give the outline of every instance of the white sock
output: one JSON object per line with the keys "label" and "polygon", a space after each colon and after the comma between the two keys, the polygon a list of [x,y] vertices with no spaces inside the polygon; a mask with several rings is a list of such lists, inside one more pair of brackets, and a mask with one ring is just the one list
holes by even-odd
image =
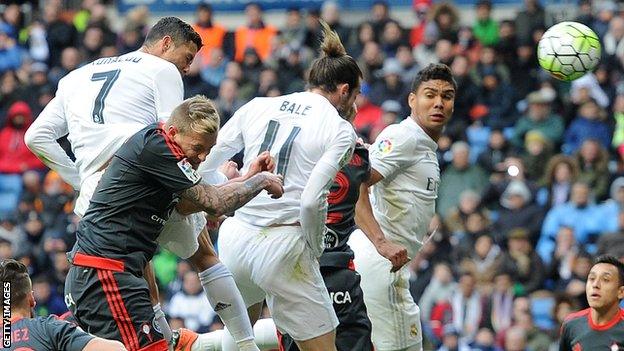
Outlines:
{"label": "white sock", "polygon": [[260,351],[255,345],[253,331],[247,312],[245,304],[236,285],[231,273],[221,262],[197,274],[199,278],[209,302],[226,326],[239,347],[240,351]]}
{"label": "white sock", "polygon": [[258,346],[262,351],[266,350],[270,350],[277,349],[279,346],[277,336],[277,330],[272,318],[265,318],[263,319],[259,319],[254,325],[253,330],[254,328],[255,341]]}
{"label": "white sock", "polygon": [[170,344],[172,339],[172,331],[166,319],[164,312],[162,311],[160,303],[159,303],[152,307],[155,315],[155,324],[159,327],[164,339]]}

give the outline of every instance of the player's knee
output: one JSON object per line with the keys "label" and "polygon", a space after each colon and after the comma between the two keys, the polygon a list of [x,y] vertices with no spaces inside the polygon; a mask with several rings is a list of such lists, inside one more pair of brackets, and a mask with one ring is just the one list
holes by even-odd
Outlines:
{"label": "player's knee", "polygon": [[202,252],[200,248],[194,255],[189,258],[190,263],[192,264],[196,271],[201,272],[221,262],[217,257],[209,253]]}

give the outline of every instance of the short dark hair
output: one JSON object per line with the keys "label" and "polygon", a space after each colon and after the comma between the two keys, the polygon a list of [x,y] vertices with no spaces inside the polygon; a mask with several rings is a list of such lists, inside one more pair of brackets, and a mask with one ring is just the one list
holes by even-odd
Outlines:
{"label": "short dark hair", "polygon": [[22,305],[27,295],[31,292],[32,288],[27,267],[22,263],[13,259],[5,259],[0,262],[0,280],[2,283],[9,282],[11,291],[11,307],[17,307]]}
{"label": "short dark hair", "polygon": [[614,256],[610,255],[601,255],[594,260],[594,266],[601,263],[610,264],[616,267],[618,271],[619,286],[624,286],[624,263],[623,263]]}
{"label": "short dark hair", "polygon": [[430,64],[426,67],[418,72],[412,83],[411,91],[416,92],[421,84],[424,82],[432,80],[441,80],[449,82],[456,91],[457,89],[457,84],[455,80],[449,67],[444,64],[439,63],[437,64]]}
{"label": "short dark hair", "polygon": [[202,46],[202,40],[198,33],[187,23],[176,17],[171,16],[169,17],[165,17],[161,19],[151,28],[146,37],[144,44],[145,45],[151,44],[161,39],[165,36],[170,36],[176,45],[180,45],[191,42],[195,44],[199,50]]}

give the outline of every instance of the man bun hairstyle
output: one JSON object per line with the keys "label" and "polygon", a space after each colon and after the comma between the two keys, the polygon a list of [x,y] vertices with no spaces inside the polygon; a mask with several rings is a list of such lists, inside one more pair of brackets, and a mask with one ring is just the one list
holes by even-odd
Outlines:
{"label": "man bun hairstyle", "polygon": [[337,33],[330,29],[329,25],[324,21],[320,20],[324,36],[320,46],[321,50],[320,55],[312,64],[309,75],[308,84],[308,88],[319,88],[327,92],[331,92],[335,91],[338,85],[348,83],[350,92],[359,87],[360,79],[363,76],[361,71],[354,59],[348,55]]}
{"label": "man bun hairstyle", "polygon": [[176,17],[171,16],[160,19],[149,31],[144,42],[144,45],[148,46],[156,42],[166,36],[170,36],[176,46],[177,46],[192,42],[196,45],[198,51],[202,46],[202,40],[198,33],[187,23]]}
{"label": "man bun hairstyle", "polygon": [[424,82],[432,80],[441,80],[449,82],[456,91],[457,89],[457,84],[454,78],[450,69],[447,65],[439,63],[435,64],[432,63],[418,72],[412,84],[411,91],[416,92],[421,84]]}

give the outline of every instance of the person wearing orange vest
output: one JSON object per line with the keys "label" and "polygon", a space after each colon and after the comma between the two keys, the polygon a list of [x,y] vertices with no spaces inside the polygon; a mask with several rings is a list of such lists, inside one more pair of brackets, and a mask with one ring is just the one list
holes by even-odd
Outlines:
{"label": "person wearing orange vest", "polygon": [[217,23],[214,23],[212,18],[213,10],[211,5],[206,3],[200,3],[197,7],[197,22],[191,27],[200,35],[203,46],[198,53],[196,59],[199,59],[202,67],[208,64],[211,56],[210,55],[213,48],[223,48],[224,40],[227,31],[224,27]]}
{"label": "person wearing orange vest", "polygon": [[263,62],[270,56],[272,48],[272,40],[277,34],[277,28],[270,25],[265,25],[262,19],[262,10],[259,4],[251,2],[245,7],[245,12],[247,19],[247,25],[238,27],[235,32],[234,42],[235,50],[235,61],[242,62],[246,48],[253,47]]}

